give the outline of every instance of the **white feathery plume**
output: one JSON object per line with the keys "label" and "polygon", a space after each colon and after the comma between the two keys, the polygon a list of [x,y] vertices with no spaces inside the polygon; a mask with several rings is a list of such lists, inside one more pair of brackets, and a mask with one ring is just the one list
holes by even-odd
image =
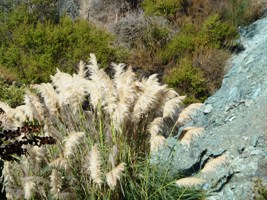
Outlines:
{"label": "white feathery plume", "polygon": [[0,108],[6,113],[12,112],[12,109],[7,103],[3,102],[0,101]]}
{"label": "white feathery plume", "polygon": [[126,65],[122,63],[118,64],[113,63],[111,64],[115,70],[114,80],[115,78],[115,80],[119,78],[125,71],[124,69]]}
{"label": "white feathery plume", "polygon": [[72,80],[72,76],[69,74],[62,72],[58,69],[57,70],[57,71],[55,75],[53,77],[52,75],[50,76],[52,81],[53,86],[55,86],[58,93],[62,93],[66,91],[70,86],[71,88]]}
{"label": "white feathery plume", "polygon": [[3,102],[0,102],[0,108],[5,112],[1,114],[0,115],[1,127],[3,127],[3,129],[15,130],[18,128],[16,127],[21,127],[23,124],[25,117],[22,112],[17,111],[16,109],[12,109],[9,105]]}
{"label": "white feathery plume", "polygon": [[223,155],[222,155],[209,161],[208,162],[201,171],[201,173],[209,173],[215,171],[218,166],[221,165],[226,162],[227,158],[227,155],[225,154]]}
{"label": "white feathery plume", "polygon": [[163,125],[163,119],[162,117],[158,117],[156,118],[149,124],[148,131],[151,135],[156,135],[160,133],[161,131],[162,133]]}
{"label": "white feathery plume", "polygon": [[122,102],[119,102],[115,108],[114,111],[111,116],[115,130],[120,130],[128,119],[130,118],[129,113],[129,109],[128,105]]}
{"label": "white feathery plume", "polygon": [[166,102],[167,102],[175,98],[179,97],[179,94],[175,91],[172,89],[166,87],[166,88],[162,90],[160,96],[159,94],[159,99],[158,104],[156,108],[157,117],[158,116],[162,116],[164,111],[164,109]]}
{"label": "white feathery plume", "polygon": [[87,155],[85,166],[84,166],[88,172],[93,182],[100,186],[101,186],[102,181],[101,177],[102,177],[101,165],[101,161],[100,152],[99,152],[97,144],[95,144],[91,149],[91,150]]}
{"label": "white feathery plume", "polygon": [[165,144],[165,140],[166,140],[164,136],[158,134],[161,132],[162,132],[163,126],[163,118],[159,117],[157,118],[155,118],[151,124],[149,126],[148,130],[150,134],[150,149],[151,153],[155,153]]}
{"label": "white feathery plume", "polygon": [[3,167],[1,179],[3,183],[4,186],[6,187],[10,187],[15,184],[15,180],[13,176],[11,165],[11,163],[7,161],[4,162],[4,167]]}
{"label": "white feathery plume", "polygon": [[[90,83],[90,87],[88,87],[88,93],[90,93],[91,103],[96,109],[99,105],[100,102],[101,104],[102,105],[109,105],[113,104],[116,100],[116,95],[113,82],[103,69],[99,69],[97,62],[97,61],[94,54],[90,54],[91,58],[90,63],[87,67],[90,73],[90,78],[91,82]],[[114,112],[112,108],[110,113]]]}
{"label": "white feathery plume", "polygon": [[78,65],[77,75],[81,77],[81,78],[85,78],[86,76],[86,72],[87,72],[86,68],[86,64],[82,61],[80,61]]}
{"label": "white feathery plume", "polygon": [[85,135],[85,133],[83,132],[73,132],[75,133],[71,133],[64,141],[65,141],[64,152],[64,156],[67,158],[71,157],[73,154],[77,146],[80,144],[81,140]]}
{"label": "white feathery plume", "polygon": [[99,69],[97,61],[95,54],[91,53],[90,54],[90,61],[92,64],[92,66],[98,69]]}
{"label": "white feathery plume", "polygon": [[27,200],[32,198],[34,191],[35,193],[36,187],[35,189],[36,185],[31,178],[24,178],[23,183],[24,194],[24,198],[27,199]]}
{"label": "white feathery plume", "polygon": [[15,118],[19,119],[19,121],[24,122],[28,119],[28,120],[32,120],[33,118],[33,114],[30,108],[28,108],[30,107],[26,105],[22,105],[20,106],[19,106],[14,109],[15,111]]}
{"label": "white feathery plume", "polygon": [[114,168],[115,168],[116,159],[118,151],[117,145],[113,145],[111,153],[109,155],[109,161],[111,164],[113,169]]}
{"label": "white feathery plume", "polygon": [[32,86],[37,89],[37,90],[41,95],[43,99],[44,97],[44,101],[48,110],[51,115],[55,115],[57,113],[58,109],[58,95],[54,89],[52,84],[48,83],[43,83],[41,84]]}
{"label": "white feathery plume", "polygon": [[17,128],[22,126],[23,124],[23,123],[15,119],[12,115],[8,114],[9,115],[4,114],[0,114],[1,127],[5,130],[16,130]]}
{"label": "white feathery plume", "polygon": [[151,153],[155,153],[158,152],[159,149],[164,145],[166,140],[164,136],[153,134],[151,134],[150,139],[150,149]]}
{"label": "white feathery plume", "polygon": [[53,76],[51,76],[51,77],[53,84],[56,88],[56,90],[58,94],[58,99],[60,106],[67,105],[71,106],[74,112],[78,109],[79,105],[83,102],[86,95],[87,94],[88,84],[90,84],[90,81],[83,78],[76,74],[73,74],[73,76],[69,75],[70,74],[63,73],[59,70],[57,70],[57,73]]}
{"label": "white feathery plume", "polygon": [[61,157],[59,158],[58,158],[54,160],[49,163],[49,166],[53,168],[64,169],[62,170],[68,171],[68,164],[67,160]]}
{"label": "white feathery plume", "polygon": [[186,177],[188,178],[183,178],[176,181],[176,185],[179,187],[192,187],[200,185],[206,182],[205,181],[205,180],[199,178],[193,177]]}
{"label": "white feathery plume", "polygon": [[165,105],[163,111],[163,118],[170,117],[172,119],[173,119],[179,110],[183,100],[185,99],[185,96],[181,96],[171,99],[165,103]]}
{"label": "white feathery plume", "polygon": [[33,118],[41,120],[45,119],[44,118],[44,111],[42,103],[40,101],[36,95],[28,90],[29,91],[26,91],[25,97],[24,101],[26,106],[28,106],[28,107],[31,111],[32,114],[33,112]]}
{"label": "white feathery plume", "polygon": [[[163,94],[163,96],[166,102],[167,101],[168,101],[174,98],[179,97],[179,94],[174,90],[170,88],[166,88]],[[181,97],[183,97],[182,95]]]}
{"label": "white feathery plume", "polygon": [[114,190],[117,184],[117,181],[120,180],[121,175],[125,168],[126,164],[127,163],[120,163],[117,167],[112,169],[111,171],[106,174],[106,177],[107,183],[112,190]]}
{"label": "white feathery plume", "polygon": [[191,115],[203,105],[202,103],[193,103],[195,104],[191,104],[188,106],[181,112],[177,121],[180,124],[185,124],[187,122],[191,120]]}
{"label": "white feathery plume", "polygon": [[193,139],[198,137],[203,133],[204,129],[203,127],[187,127],[183,130],[186,131],[187,131],[180,141],[182,145],[185,145],[190,146],[190,142],[191,143]]}
{"label": "white feathery plume", "polygon": [[140,85],[140,83],[137,85],[141,91],[141,93],[138,99],[137,100],[133,110],[132,118],[133,122],[139,122],[140,119],[142,115],[147,114],[149,111],[158,106],[161,97],[167,86],[168,85],[160,85],[156,74],[150,76],[147,80],[143,79]]}
{"label": "white feathery plume", "polygon": [[50,191],[53,196],[54,199],[58,199],[60,195],[61,192],[60,192],[62,185],[62,178],[60,172],[58,172],[55,168],[54,170],[53,168],[52,173],[50,176]]}
{"label": "white feathery plume", "polygon": [[84,79],[79,76],[75,74],[73,76],[73,81],[72,94],[70,99],[69,97],[69,104],[72,108],[73,111],[76,112],[85,100],[85,96],[88,94],[87,90],[89,82],[88,80]]}
{"label": "white feathery plume", "polygon": [[43,147],[33,146],[29,146],[31,147],[27,148],[27,152],[29,153],[29,157],[36,162],[33,162],[36,164],[34,165],[41,163],[42,159],[43,160],[45,156],[45,149]]}
{"label": "white feathery plume", "polygon": [[126,121],[130,119],[130,111],[133,106],[134,102],[137,98],[138,97],[135,90],[134,89],[135,87],[134,82],[136,78],[136,77],[131,68],[130,67],[125,71],[124,72],[122,68],[123,64],[119,64],[118,67],[117,71],[119,71],[119,72],[115,74],[114,81],[116,93],[116,97],[117,101],[114,101],[113,104],[109,104],[108,107],[108,112],[111,116],[116,130],[119,130],[123,125]]}

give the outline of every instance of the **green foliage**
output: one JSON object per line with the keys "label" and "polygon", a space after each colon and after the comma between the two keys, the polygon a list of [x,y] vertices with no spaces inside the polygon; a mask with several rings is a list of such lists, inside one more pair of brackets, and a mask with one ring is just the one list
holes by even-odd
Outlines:
{"label": "green foliage", "polygon": [[25,86],[17,86],[16,83],[11,84],[11,85],[6,83],[3,77],[0,76],[0,101],[5,102],[11,106],[11,107],[15,107],[22,104],[23,103],[25,88]]}
{"label": "green foliage", "polygon": [[167,16],[175,16],[178,11],[179,11],[181,7],[181,2],[184,0],[144,0],[142,4],[146,14],[150,15]]}
{"label": "green foliage", "polygon": [[198,45],[206,47],[213,47],[218,48],[229,47],[233,44],[233,40],[238,38],[238,33],[237,28],[231,25],[226,22],[222,22],[220,19],[219,15],[215,14],[216,15],[209,16],[203,23],[200,31],[197,38],[199,43]]}
{"label": "green foliage", "polygon": [[167,47],[163,49],[162,58],[165,62],[172,60],[175,60],[180,57],[184,55],[192,53],[195,49],[195,36],[193,24],[189,23],[185,25],[181,32],[180,32],[174,36],[166,46]]}
{"label": "green foliage", "polygon": [[194,66],[190,58],[188,57],[187,57],[182,59],[181,58],[180,62],[177,67],[172,68],[169,72],[167,72],[164,78],[164,81],[169,85],[177,89],[178,93],[183,94],[187,94],[187,98],[185,102],[186,104],[194,102],[202,101],[210,95],[207,87],[207,83],[201,70],[201,69],[196,66]]}
{"label": "green foliage", "polygon": [[0,35],[2,36],[0,40],[0,64],[5,67],[13,70],[18,76],[20,81],[24,83],[40,82],[49,80],[49,76],[54,73],[56,68],[64,69],[64,71],[73,72],[73,67],[79,60],[88,58],[89,53],[96,52],[100,62],[104,66],[111,61],[116,61],[121,57],[126,55],[121,53],[122,49],[112,47],[113,37],[108,33],[100,29],[86,21],[81,20],[73,21],[68,17],[61,18],[57,24],[57,20],[48,17],[53,15],[49,7],[41,1],[30,2],[35,5],[33,10],[27,11],[27,5],[23,4],[15,7],[13,11],[6,15],[4,19],[0,21]]}
{"label": "green foliage", "polygon": [[139,164],[132,167],[134,171],[134,176],[124,176],[125,182],[125,199],[132,199],[139,200],[137,199],[166,200],[173,199],[190,200],[188,199],[194,200],[201,199],[205,197],[205,193],[199,189],[193,188],[180,188],[176,186],[174,180],[178,180],[183,175],[179,172],[176,172],[176,174],[172,174],[169,172],[174,171],[169,167],[165,168],[161,166],[160,168],[146,161],[144,161]]}

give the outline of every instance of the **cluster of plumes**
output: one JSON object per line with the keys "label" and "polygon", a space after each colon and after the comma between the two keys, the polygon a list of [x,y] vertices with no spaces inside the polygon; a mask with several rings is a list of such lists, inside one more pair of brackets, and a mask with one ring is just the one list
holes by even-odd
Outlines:
{"label": "cluster of plumes", "polygon": [[[52,83],[44,83],[32,86],[31,90],[26,92],[24,105],[11,109],[7,104],[0,102],[0,119],[3,130],[14,130],[18,127],[23,127],[23,123],[28,120],[35,120],[42,125],[45,136],[55,138],[57,142],[55,146],[45,148],[41,147],[35,148],[27,144],[28,155],[21,158],[22,165],[18,165],[5,163],[5,168],[3,172],[5,185],[8,197],[16,198],[24,193],[24,199],[37,198],[45,198],[49,195],[56,199],[66,199],[75,196],[74,188],[84,182],[85,189],[89,185],[95,185],[94,189],[107,187],[114,191],[117,187],[126,166],[117,153],[123,150],[118,148],[117,141],[122,135],[130,141],[135,141],[141,132],[149,140],[151,153],[157,152],[165,143],[165,137],[170,129],[170,124],[180,126],[192,119],[189,115],[202,105],[194,104],[184,109],[182,102],[185,97],[179,95],[173,90],[164,85],[160,84],[156,75],[152,75],[139,81],[130,66],[126,70],[124,64],[112,64],[114,71],[114,78],[110,77],[104,70],[99,68],[95,55],[91,54],[89,65],[80,61],[77,73],[70,75],[57,70],[56,74],[51,77]],[[20,180],[14,181],[14,173],[21,174]],[[184,144],[190,144],[189,135]],[[198,130],[190,135],[199,135]],[[86,189],[90,192],[94,194],[95,190]]]}
{"label": "cluster of plumes", "polygon": [[39,147],[46,144],[55,144],[56,140],[52,137],[46,136],[37,136],[40,132],[40,125],[34,125],[29,123],[25,123],[22,127],[20,127],[15,130],[3,130],[3,132],[0,132],[0,155],[2,160],[11,161],[19,161],[18,157],[22,156],[27,154],[27,149],[23,146],[30,145],[35,146],[39,146]]}

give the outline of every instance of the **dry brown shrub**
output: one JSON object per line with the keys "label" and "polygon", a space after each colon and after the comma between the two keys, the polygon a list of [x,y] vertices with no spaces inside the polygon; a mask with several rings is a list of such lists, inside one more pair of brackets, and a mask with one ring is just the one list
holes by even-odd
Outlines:
{"label": "dry brown shrub", "polygon": [[209,91],[214,92],[220,87],[223,77],[225,73],[225,69],[224,68],[228,58],[230,57],[230,53],[224,50],[213,48],[209,48],[211,49],[200,49],[195,52],[194,51],[193,60],[193,65],[196,66],[200,67],[203,71],[204,72],[204,76],[207,80],[208,87]]}

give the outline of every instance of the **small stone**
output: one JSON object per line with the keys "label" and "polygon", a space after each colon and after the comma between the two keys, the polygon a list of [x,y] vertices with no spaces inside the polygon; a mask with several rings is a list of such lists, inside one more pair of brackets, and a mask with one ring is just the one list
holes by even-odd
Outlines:
{"label": "small stone", "polygon": [[212,113],[213,107],[211,104],[207,104],[209,105],[206,105],[204,111],[203,110],[204,114],[209,114],[211,111]]}
{"label": "small stone", "polygon": [[234,120],[236,117],[234,116],[230,117],[229,120],[230,122]]}

